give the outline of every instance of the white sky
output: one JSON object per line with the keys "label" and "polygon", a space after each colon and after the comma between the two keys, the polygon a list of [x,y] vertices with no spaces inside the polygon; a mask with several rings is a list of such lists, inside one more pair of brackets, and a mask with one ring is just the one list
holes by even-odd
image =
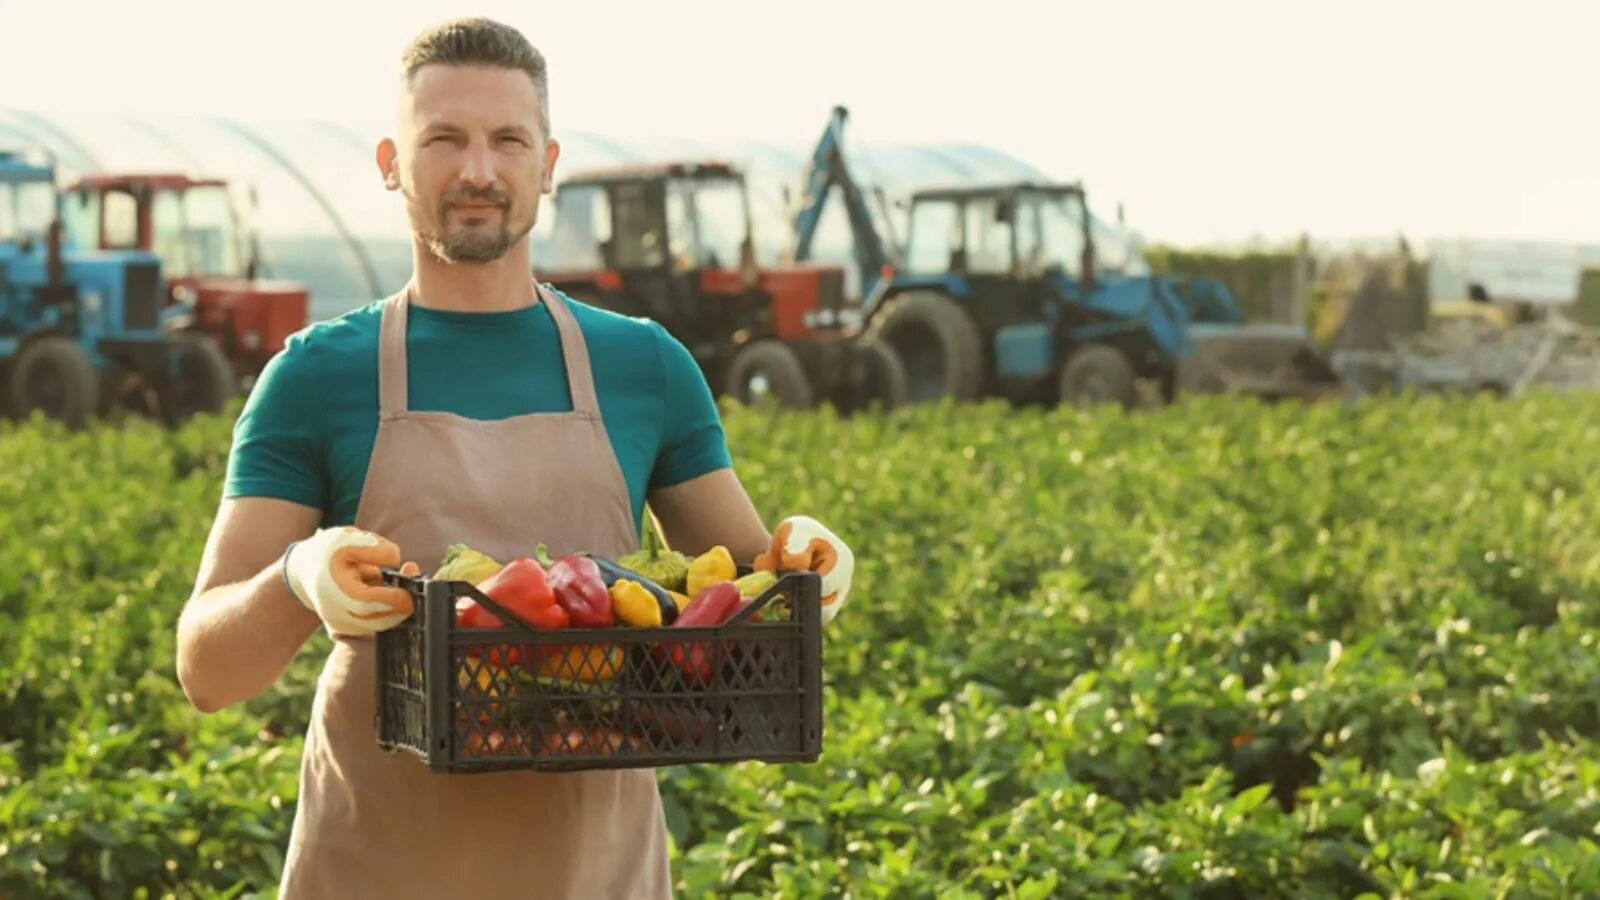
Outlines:
{"label": "white sky", "polygon": [[1475,3],[1338,0],[1255,2],[890,2],[851,0],[642,3],[416,0],[54,2],[0,1],[0,105],[27,109],[295,116],[388,113],[398,51],[419,28],[458,14],[488,14],[522,28],[551,61],[554,127],[616,133],[813,141],[836,102],[851,107],[853,134],[870,142],[968,140],[1005,150],[1060,177],[1083,177],[1103,215],[1124,204],[1129,224],[1155,240],[1195,243],[1283,237],[1304,229],[1324,238],[1394,234],[1600,242],[1600,1]]}

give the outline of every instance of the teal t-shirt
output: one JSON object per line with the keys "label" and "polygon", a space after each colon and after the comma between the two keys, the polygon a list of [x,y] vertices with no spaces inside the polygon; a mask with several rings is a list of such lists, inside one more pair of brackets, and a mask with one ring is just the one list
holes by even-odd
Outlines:
{"label": "teal t-shirt", "polygon": [[[375,302],[303,329],[266,365],[237,420],[224,485],[224,497],[272,496],[324,510],[323,526],[353,524],[378,426],[378,345],[382,302]],[[731,464],[716,403],[698,365],[684,346],[653,321],[622,316],[563,296],[585,338],[604,426],[626,482],[636,522],[641,519],[647,490],[677,484]],[[414,411],[447,411],[467,418],[494,419],[529,413],[568,411],[572,408],[558,330],[546,306],[541,303],[513,311],[480,313],[437,310],[411,305],[407,328],[408,407]]]}

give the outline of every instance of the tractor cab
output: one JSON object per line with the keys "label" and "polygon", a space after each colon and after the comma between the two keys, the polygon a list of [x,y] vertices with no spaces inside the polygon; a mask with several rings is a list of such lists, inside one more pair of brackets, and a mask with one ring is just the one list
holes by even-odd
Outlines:
{"label": "tractor cab", "polygon": [[[576,280],[595,282],[573,286],[575,291],[616,311],[674,324],[689,347],[714,356],[716,346],[732,332],[759,327],[767,317],[769,299],[762,292],[749,238],[749,218],[743,178],[734,168],[716,162],[615,167],[579,173],[562,184],[555,198],[555,220],[546,255],[550,278],[564,285]],[[718,298],[715,311],[702,308],[709,297]],[[597,298],[594,288],[609,289]]]}
{"label": "tractor cab", "polygon": [[954,274],[969,278],[1002,277],[1015,280],[1036,279],[1057,273],[1082,283],[1085,292],[1093,292],[1098,282],[1121,277],[1144,277],[1151,270],[1133,241],[1092,215],[1084,187],[1077,183],[1025,182],[953,189],[926,189],[912,194],[904,270],[911,275]]}
{"label": "tractor cab", "polygon": [[720,161],[703,161],[619,166],[580,172],[566,179],[556,192],[553,227],[540,252],[539,278],[582,302],[628,315],[653,319],[687,347],[700,364],[714,390],[747,401],[762,393],[788,406],[807,407],[819,398],[833,399],[842,409],[860,404],[862,395],[893,406],[897,401],[897,362],[885,352],[863,348],[840,315],[844,297],[844,270],[826,265],[761,266],[756,261],[745,178],[740,169]]}
{"label": "tractor cab", "polygon": [[31,251],[32,244],[44,242],[57,217],[57,196],[48,170],[28,163],[16,156],[0,152],[0,246],[10,247],[11,255]]}
{"label": "tractor cab", "polygon": [[574,262],[580,267],[688,272],[704,269],[731,269],[755,263],[748,255],[749,215],[744,181],[740,171],[721,163],[627,166],[584,172],[564,181],[556,201],[560,217],[553,250],[556,263]]}
{"label": "tractor cab", "polygon": [[1074,185],[1015,184],[1002,186],[920,191],[912,196],[904,270],[910,274],[950,273],[970,278],[999,277],[1010,279],[1037,278],[1054,269],[1078,278],[1094,271],[1090,219],[1082,190]]}
{"label": "tractor cab", "polygon": [[281,350],[287,337],[307,324],[309,296],[304,284],[260,279],[259,254],[244,231],[227,181],[170,173],[99,173],[84,177],[70,187],[66,211],[69,234],[77,245],[109,250],[138,248],[160,256],[168,284],[166,306],[182,308],[176,322],[209,334],[228,359],[243,387],[248,388],[270,357]]}

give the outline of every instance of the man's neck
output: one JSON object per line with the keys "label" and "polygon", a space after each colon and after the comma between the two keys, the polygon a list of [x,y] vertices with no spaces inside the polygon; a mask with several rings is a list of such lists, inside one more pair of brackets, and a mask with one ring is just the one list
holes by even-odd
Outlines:
{"label": "man's neck", "polygon": [[494,312],[514,310],[535,304],[539,300],[531,270],[528,242],[524,239],[500,258],[488,263],[450,264],[440,260],[421,242],[414,245],[414,292],[411,302],[419,306],[441,310],[471,312]]}

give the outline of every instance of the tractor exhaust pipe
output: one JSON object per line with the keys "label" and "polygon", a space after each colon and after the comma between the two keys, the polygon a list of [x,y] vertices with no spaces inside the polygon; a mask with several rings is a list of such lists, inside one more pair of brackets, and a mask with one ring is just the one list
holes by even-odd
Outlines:
{"label": "tractor exhaust pipe", "polygon": [[65,268],[62,250],[62,220],[58,217],[53,218],[47,230],[46,245],[46,272],[47,284],[53,291],[61,287],[65,281]]}

